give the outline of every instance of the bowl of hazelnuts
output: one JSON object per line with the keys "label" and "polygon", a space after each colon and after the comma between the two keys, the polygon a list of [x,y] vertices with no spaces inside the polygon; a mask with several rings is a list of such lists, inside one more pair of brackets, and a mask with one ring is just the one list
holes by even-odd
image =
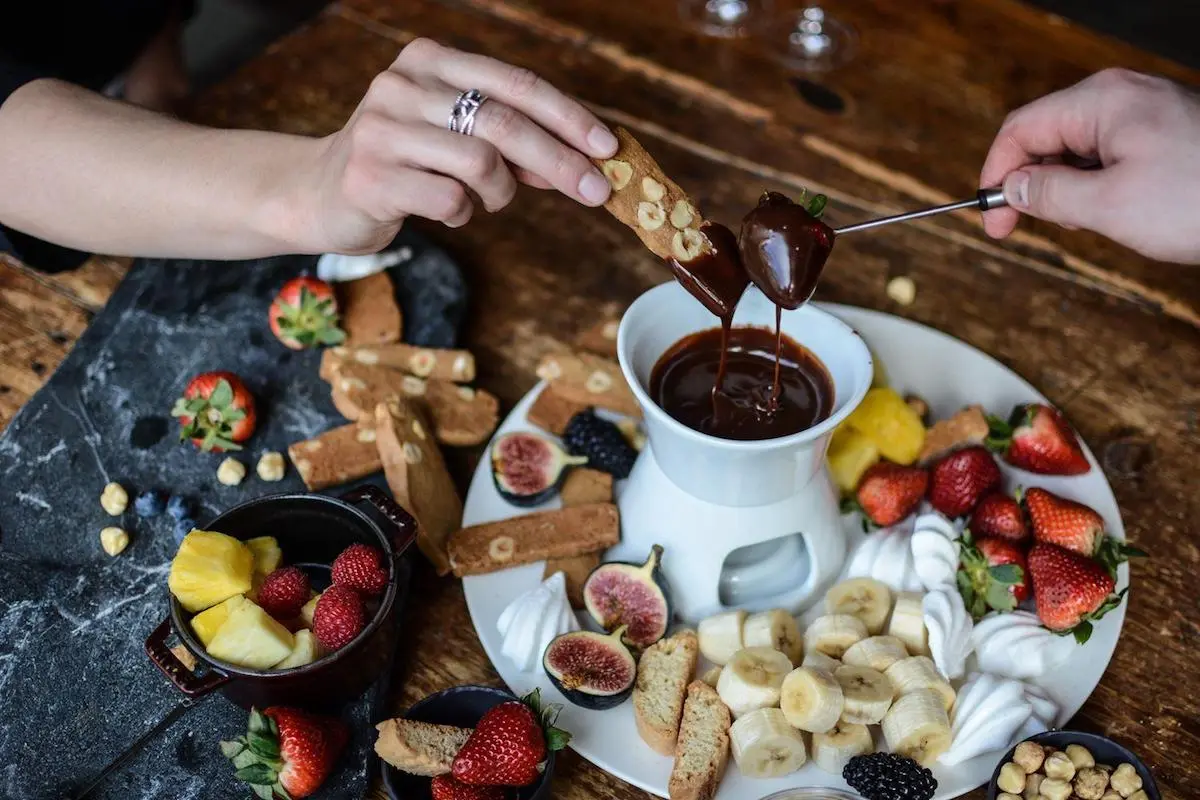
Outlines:
{"label": "bowl of hazelnuts", "polygon": [[1149,768],[1127,748],[1110,739],[1096,734],[1078,731],[1047,731],[1021,742],[1008,752],[996,767],[988,787],[987,800],[1162,800]]}

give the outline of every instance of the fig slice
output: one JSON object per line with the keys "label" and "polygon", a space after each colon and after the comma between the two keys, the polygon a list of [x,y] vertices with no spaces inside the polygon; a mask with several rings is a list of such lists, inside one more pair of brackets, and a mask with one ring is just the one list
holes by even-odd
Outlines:
{"label": "fig slice", "polygon": [[640,650],[652,645],[666,634],[670,621],[672,608],[668,583],[660,568],[663,551],[661,545],[654,545],[645,563],[609,562],[601,564],[590,573],[583,587],[583,593],[586,609],[597,624],[609,631],[620,626],[625,628],[624,643]]}
{"label": "fig slice", "polygon": [[557,443],[531,432],[514,432],[499,436],[493,443],[491,450],[492,475],[497,490],[506,501],[519,506],[533,506],[548,500],[559,488],[568,468],[586,463],[587,457],[568,455]]}
{"label": "fig slice", "polygon": [[622,640],[626,630],[622,625],[610,634],[587,631],[568,632],[553,639],[543,653],[543,667],[554,686],[573,704],[592,710],[602,710],[617,706],[629,697],[635,684],[637,671],[634,657]]}

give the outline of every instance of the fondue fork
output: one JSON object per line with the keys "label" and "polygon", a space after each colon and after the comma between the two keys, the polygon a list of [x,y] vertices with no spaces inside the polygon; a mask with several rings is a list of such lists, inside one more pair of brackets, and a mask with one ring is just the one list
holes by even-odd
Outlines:
{"label": "fondue fork", "polygon": [[973,199],[948,204],[862,222],[834,229],[837,236],[898,222],[905,222],[956,210],[974,208],[984,211],[1008,206],[1004,197],[1002,188],[992,188],[990,189],[981,189]]}

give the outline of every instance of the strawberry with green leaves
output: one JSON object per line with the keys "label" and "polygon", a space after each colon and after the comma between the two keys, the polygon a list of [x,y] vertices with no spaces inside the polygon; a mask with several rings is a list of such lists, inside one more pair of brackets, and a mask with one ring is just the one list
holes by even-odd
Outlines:
{"label": "strawberry with green leaves", "polygon": [[1115,580],[1103,564],[1095,560],[1053,544],[1036,542],[1029,553],[1028,562],[1039,619],[1049,629],[1061,634],[1071,633],[1080,644],[1085,643],[1092,633],[1092,623],[1120,604],[1126,590],[1114,594]]}
{"label": "strawberry with green leaves", "polygon": [[1147,555],[1137,548],[1105,535],[1103,518],[1095,510],[1085,504],[1065,498],[1039,487],[1032,487],[1024,494],[1023,503],[1029,517],[1034,540],[1055,545],[1088,557],[1097,558],[1114,576],[1117,565],[1132,557],[1141,557]]}
{"label": "strawberry with green leaves", "polygon": [[180,441],[189,439],[203,451],[218,452],[241,449],[240,443],[250,438],[256,426],[256,411],[253,397],[237,374],[226,371],[213,371],[197,375],[189,383],[172,408],[171,414],[178,419],[181,425]]}
{"label": "strawberry with green leaves", "polygon": [[252,708],[246,735],[235,740],[220,742],[221,752],[233,762],[238,779],[249,784],[254,794],[262,800],[303,798],[314,793],[327,779],[348,739],[348,729],[341,720],[314,715],[292,708],[279,706],[268,708],[262,712]]}
{"label": "strawberry with green leaves", "polygon": [[928,481],[928,473],[924,469],[913,466],[905,466],[888,462],[880,462],[867,469],[860,480],[855,497],[857,504],[867,519],[876,526],[887,527],[898,523],[914,511],[924,497]]}
{"label": "strawberry with green leaves", "polygon": [[522,787],[534,782],[542,775],[548,753],[564,748],[571,737],[568,733],[553,726],[562,707],[555,703],[542,707],[539,689],[521,699],[502,703],[488,710],[477,724],[474,731],[458,752],[452,764],[452,777],[463,783],[473,785]]}
{"label": "strawberry with green leaves", "polygon": [[979,620],[990,610],[1005,612],[1014,610],[1030,594],[1030,577],[1024,551],[1015,543],[1004,539],[988,538],[973,539],[968,530],[961,539],[960,564],[956,579],[965,606],[974,619]]}
{"label": "strawberry with green leaves", "polygon": [[1007,421],[994,417],[989,417],[990,432],[986,444],[1013,466],[1035,473],[1049,475],[1077,475],[1087,473],[1091,468],[1076,434],[1058,410],[1044,404],[1033,403],[1016,405]]}
{"label": "strawberry with green leaves", "polygon": [[271,305],[268,314],[270,327],[275,336],[288,348],[298,350],[323,345],[336,345],[345,341],[345,333],[337,326],[339,321],[337,303],[332,287],[324,281],[309,277],[298,277],[287,282],[280,290]]}

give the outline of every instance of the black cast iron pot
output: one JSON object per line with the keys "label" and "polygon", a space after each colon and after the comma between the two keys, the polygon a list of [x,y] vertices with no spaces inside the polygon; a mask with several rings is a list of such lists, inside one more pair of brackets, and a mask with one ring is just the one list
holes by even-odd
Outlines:
{"label": "black cast iron pot", "polygon": [[[245,708],[291,705],[312,709],[335,709],[362,694],[380,675],[396,645],[397,628],[392,619],[398,590],[396,561],[415,538],[418,523],[379,487],[364,485],[339,498],[313,494],[286,494],[263,497],[236,506],[214,519],[206,528],[244,540],[265,535],[276,537],[287,564],[304,568],[318,590],[328,584],[329,565],[349,544],[364,543],[383,550],[389,570],[389,582],[373,618],[359,635],[346,646],[306,666],[287,670],[253,670],[210,658],[188,623],[190,615],[172,596],[168,616],[146,640],[146,653],[182,693],[194,699],[218,689],[231,701]],[[166,641],[172,631],[208,670],[204,675],[194,675],[171,653]],[[363,505],[372,508],[386,522],[382,525],[363,512]]]}

